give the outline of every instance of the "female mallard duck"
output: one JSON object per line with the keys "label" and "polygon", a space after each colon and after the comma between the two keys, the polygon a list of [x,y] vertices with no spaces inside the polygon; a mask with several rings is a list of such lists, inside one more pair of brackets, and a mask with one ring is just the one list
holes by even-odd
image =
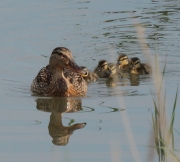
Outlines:
{"label": "female mallard duck", "polygon": [[131,67],[130,66],[130,62],[127,55],[126,54],[122,54],[118,57],[117,64],[117,69],[118,73],[125,73],[129,72]]}
{"label": "female mallard duck", "polygon": [[82,70],[75,62],[71,53],[70,50],[64,47],[58,47],[53,50],[49,60],[49,65],[46,66],[41,69],[33,81],[31,87],[31,91],[36,94],[50,95],[63,96],[82,96],[86,94],[87,89],[87,85],[85,81],[82,77],[80,73]]}
{"label": "female mallard duck", "polygon": [[83,79],[87,82],[96,81],[98,80],[98,78],[97,74],[93,72],[89,72],[89,70],[84,66],[80,66],[83,71],[82,75]]}
{"label": "female mallard duck", "polygon": [[116,65],[112,63],[107,64],[109,63],[105,60],[100,60],[97,67],[96,67],[94,71],[98,76],[100,78],[111,78],[115,76],[116,72]]}
{"label": "female mallard duck", "polygon": [[131,58],[131,64],[132,68],[130,73],[133,74],[150,74],[151,73],[151,69],[149,65],[142,63],[141,63],[139,58],[138,57],[135,57]]}

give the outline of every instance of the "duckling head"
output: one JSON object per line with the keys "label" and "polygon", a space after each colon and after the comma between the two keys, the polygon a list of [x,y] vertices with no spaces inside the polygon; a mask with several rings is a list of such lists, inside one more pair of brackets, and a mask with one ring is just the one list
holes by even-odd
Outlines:
{"label": "duckling head", "polygon": [[135,57],[131,58],[131,65],[133,69],[136,69],[140,67],[140,59],[138,57]]}
{"label": "duckling head", "polygon": [[83,71],[81,75],[83,76],[81,77],[85,77],[84,78],[88,76],[89,72],[87,68],[84,66],[80,66],[80,67],[82,70]]}
{"label": "duckling head", "polygon": [[116,65],[114,63],[110,63],[108,64],[109,78],[113,78],[115,76],[116,72]]}
{"label": "duckling head", "polygon": [[105,60],[100,60],[98,64],[98,70],[100,71],[104,71],[108,69],[109,67],[108,66],[108,62]]}
{"label": "duckling head", "polygon": [[126,54],[122,54],[118,57],[117,64],[122,66],[127,65],[129,64],[128,57]]}
{"label": "duckling head", "polygon": [[71,70],[75,72],[82,72],[82,70],[75,62],[71,52],[68,48],[62,47],[59,47],[55,48],[52,52],[52,53],[50,57],[49,64],[52,70],[57,69],[69,68]]}

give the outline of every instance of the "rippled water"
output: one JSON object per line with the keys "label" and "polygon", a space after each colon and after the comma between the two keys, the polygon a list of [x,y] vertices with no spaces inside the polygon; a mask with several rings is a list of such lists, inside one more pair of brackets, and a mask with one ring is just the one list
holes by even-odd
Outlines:
{"label": "rippled water", "polygon": [[[152,129],[151,122],[151,111],[153,107],[151,93],[153,86],[150,76],[140,76],[139,78],[123,79],[115,83],[101,78],[98,82],[89,83],[87,97],[79,98],[62,98],[42,98],[31,95],[30,88],[30,84],[40,69],[48,64],[49,56],[53,49],[58,46],[64,46],[69,48],[72,52],[78,64],[87,66],[90,70],[94,69],[100,59],[106,59],[111,62],[116,62],[119,53],[126,53],[130,57],[138,56],[144,63],[146,60],[141,50],[134,25],[134,23],[140,23],[145,29],[146,38],[152,55],[155,55],[155,48],[157,48],[160,58],[160,69],[163,70],[165,57],[167,55],[165,79],[165,84],[167,88],[167,105],[169,117],[171,112],[176,89],[180,81],[179,66],[180,52],[180,4],[178,0],[170,0],[148,1],[140,0],[122,1],[114,0],[108,1],[96,0],[86,1],[82,0],[58,1],[26,1],[18,0],[14,2],[8,0],[0,2],[0,57],[1,61],[0,68],[0,96],[1,100],[0,113],[0,153],[1,161],[11,162],[38,161],[103,161],[101,162],[110,161],[134,161],[129,140],[128,128],[131,130],[139,155],[141,161],[146,161],[148,153],[152,150],[156,151],[149,142]],[[175,129],[179,132],[175,132],[175,148],[179,150],[179,135],[180,129],[178,121],[180,114],[178,100],[176,112]],[[130,127],[126,126],[129,119]],[[157,154],[154,160],[157,161]]]}

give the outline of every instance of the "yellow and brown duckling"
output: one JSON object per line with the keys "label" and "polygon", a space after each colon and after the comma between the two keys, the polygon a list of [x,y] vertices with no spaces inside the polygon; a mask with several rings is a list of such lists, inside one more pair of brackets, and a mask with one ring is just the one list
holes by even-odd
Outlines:
{"label": "yellow and brown duckling", "polygon": [[132,68],[130,72],[132,74],[151,74],[151,69],[149,65],[142,63],[141,63],[139,58],[138,57],[134,57],[132,58],[131,59],[131,66]]}
{"label": "yellow and brown duckling", "polygon": [[115,77],[117,72],[116,65],[117,64],[112,63],[108,63],[108,65],[111,71],[111,75],[110,78],[111,78]]}
{"label": "yellow and brown duckling", "polygon": [[97,67],[96,67],[94,71],[98,76],[100,78],[113,78],[115,76],[116,72],[116,65],[112,63],[109,63],[105,60],[100,60]]}
{"label": "yellow and brown duckling", "polygon": [[82,76],[86,82],[97,81],[98,79],[98,75],[96,73],[92,72],[91,72],[84,66],[80,66],[83,71]]}
{"label": "yellow and brown duckling", "polygon": [[65,96],[83,96],[86,94],[87,90],[87,85],[85,81],[82,77],[81,75],[82,69],[75,63],[74,59],[70,50],[64,47],[58,47],[53,50],[49,60],[49,65],[46,66],[41,69],[33,81],[31,85],[31,91],[36,94],[46,95]]}
{"label": "yellow and brown duckling", "polygon": [[129,72],[131,68],[129,59],[127,55],[126,54],[122,54],[118,57],[117,64],[117,69],[118,73],[121,73],[119,74],[124,73],[129,73]]}

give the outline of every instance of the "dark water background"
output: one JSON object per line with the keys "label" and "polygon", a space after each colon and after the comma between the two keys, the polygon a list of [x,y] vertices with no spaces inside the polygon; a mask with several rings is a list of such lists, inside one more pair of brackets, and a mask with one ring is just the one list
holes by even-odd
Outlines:
{"label": "dark water background", "polygon": [[[133,0],[125,1],[112,0],[104,1],[100,0],[96,1],[73,0],[59,1],[55,0],[51,1],[25,1],[21,0],[13,1],[7,0],[0,3],[0,72],[0,161],[13,162],[30,162],[41,161],[45,162],[68,161],[78,162],[80,161],[97,162],[122,161],[129,162],[134,161],[128,136],[128,129],[130,129],[134,138],[140,159],[139,161],[146,161],[147,155],[154,144],[149,142],[152,129],[151,120],[151,111],[153,108],[151,93],[153,86],[150,76],[142,76],[138,79],[135,78],[136,86],[133,86],[129,79],[124,79],[116,83],[115,87],[109,87],[107,82],[103,79],[88,85],[88,90],[87,97],[81,98],[71,98],[69,102],[77,106],[73,113],[61,113],[66,111],[67,104],[59,105],[64,108],[61,110],[53,110],[58,108],[59,101],[47,98],[43,99],[32,95],[30,91],[30,84],[40,69],[48,64],[49,56],[53,49],[58,46],[65,46],[71,50],[78,64],[87,66],[90,70],[94,69],[100,59],[105,59],[115,63],[119,53],[126,53],[130,57],[138,56],[142,61],[146,61],[138,42],[136,31],[134,27],[134,19],[145,27],[145,35],[152,55],[155,55],[155,47],[158,51],[161,71],[163,69],[165,57],[167,55],[165,79],[166,92],[167,96],[167,108],[168,116],[170,116],[175,95],[176,90],[180,80],[180,67],[179,63],[180,57],[180,0],[160,0],[155,1]],[[175,148],[179,150],[180,128],[179,122],[180,113],[178,100],[174,128]],[[65,146],[58,146],[53,144],[49,131],[60,127]],[[88,123],[84,128],[74,131],[60,125],[51,126],[50,117],[53,121],[62,122],[64,126],[68,126],[78,123]],[[39,111],[37,104],[40,99],[40,106]],[[129,121],[130,125],[127,130],[127,121]],[[70,134],[69,141],[66,140]],[[42,107],[49,104],[49,107]]]}

